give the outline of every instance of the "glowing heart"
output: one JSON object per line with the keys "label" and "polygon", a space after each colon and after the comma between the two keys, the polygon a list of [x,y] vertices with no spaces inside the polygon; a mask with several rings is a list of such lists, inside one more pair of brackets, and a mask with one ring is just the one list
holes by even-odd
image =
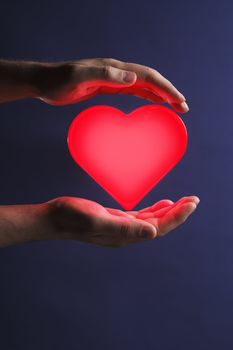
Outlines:
{"label": "glowing heart", "polygon": [[152,105],[148,105],[138,108],[129,114],[125,114],[121,111],[109,106],[97,106],[89,108],[83,111],[75,118],[70,127],[68,135],[68,146],[73,159],[126,210],[130,210],[173,168],[182,157],[185,151],[187,144],[187,132],[185,126],[179,116],[171,110],[165,107]]}

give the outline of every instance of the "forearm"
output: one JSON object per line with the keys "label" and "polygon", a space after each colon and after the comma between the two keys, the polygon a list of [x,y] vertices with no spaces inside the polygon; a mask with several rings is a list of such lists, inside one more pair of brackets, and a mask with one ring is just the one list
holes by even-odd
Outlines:
{"label": "forearm", "polygon": [[34,73],[37,68],[37,64],[33,62],[14,61],[0,60],[0,102],[5,102],[10,101],[27,98],[36,97],[37,93],[37,89],[33,82],[33,77]]}
{"label": "forearm", "polygon": [[29,98],[38,98],[52,89],[58,84],[62,82],[69,74],[69,66],[64,63],[48,63],[24,61],[16,61],[0,60],[0,103]]}
{"label": "forearm", "polygon": [[6,246],[30,241],[51,239],[51,230],[49,218],[49,209],[47,204],[23,205],[0,206],[0,246]]}

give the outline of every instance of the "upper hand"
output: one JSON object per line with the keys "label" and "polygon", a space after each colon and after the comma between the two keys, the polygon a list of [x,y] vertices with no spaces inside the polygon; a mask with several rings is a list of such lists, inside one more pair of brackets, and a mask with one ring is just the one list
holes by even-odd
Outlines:
{"label": "upper hand", "polygon": [[171,82],[164,77],[157,71],[149,67],[133,63],[129,63],[107,58],[98,58],[96,59],[84,59],[71,62],[42,64],[35,79],[38,89],[38,97],[45,102],[54,105],[62,105],[76,103],[90,98],[98,94],[115,94],[117,93],[133,95],[156,103],[169,103],[177,112],[186,113],[189,109],[185,101],[185,97],[174,87]]}
{"label": "upper hand", "polygon": [[198,196],[190,196],[184,197],[174,203],[170,200],[162,200],[150,207],[137,211],[126,212],[116,209],[106,208],[95,202],[81,198],[65,197],[61,197],[53,200],[47,203],[49,207],[51,227],[53,232],[52,237],[56,239],[70,239],[82,241],[102,246],[119,247],[134,243],[141,242],[163,236],[186,221],[196,208],[199,202]]}

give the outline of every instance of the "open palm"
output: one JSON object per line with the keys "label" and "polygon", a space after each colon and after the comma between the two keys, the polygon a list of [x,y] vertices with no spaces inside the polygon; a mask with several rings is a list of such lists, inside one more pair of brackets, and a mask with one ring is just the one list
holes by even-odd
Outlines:
{"label": "open palm", "polygon": [[56,230],[56,234],[57,238],[78,240],[104,246],[119,247],[163,236],[186,221],[196,208],[199,202],[199,198],[195,196],[190,196],[182,198],[175,203],[170,200],[162,200],[147,208],[137,211],[131,211],[125,212],[121,210],[110,208],[106,208],[95,202],[81,198],[67,197],[59,197],[47,203],[51,206],[52,221]]}

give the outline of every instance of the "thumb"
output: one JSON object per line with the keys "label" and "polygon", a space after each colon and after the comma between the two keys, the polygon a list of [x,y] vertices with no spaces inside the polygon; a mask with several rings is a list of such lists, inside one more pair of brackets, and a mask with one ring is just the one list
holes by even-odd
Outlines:
{"label": "thumb", "polygon": [[123,239],[127,241],[139,241],[143,240],[152,239],[156,237],[157,233],[157,231],[155,227],[149,223],[145,222],[145,220],[142,224],[139,219],[135,219],[131,220],[128,220],[128,222],[126,225],[123,221],[120,228],[120,232]]}
{"label": "thumb", "polygon": [[113,235],[117,238],[127,243],[151,239],[155,238],[157,235],[157,231],[155,227],[151,224],[148,222],[138,219],[133,218],[129,219],[124,217],[116,217],[108,223],[108,227],[107,231],[110,231],[112,236]]}
{"label": "thumb", "polygon": [[111,86],[116,87],[116,85],[118,85],[122,86],[122,84],[127,86],[131,86],[132,85],[136,82],[137,76],[135,72],[123,70],[110,66],[104,66],[102,67],[95,67],[95,69],[92,68],[89,72],[88,76],[89,80],[97,80],[101,81],[101,84],[107,86]]}

